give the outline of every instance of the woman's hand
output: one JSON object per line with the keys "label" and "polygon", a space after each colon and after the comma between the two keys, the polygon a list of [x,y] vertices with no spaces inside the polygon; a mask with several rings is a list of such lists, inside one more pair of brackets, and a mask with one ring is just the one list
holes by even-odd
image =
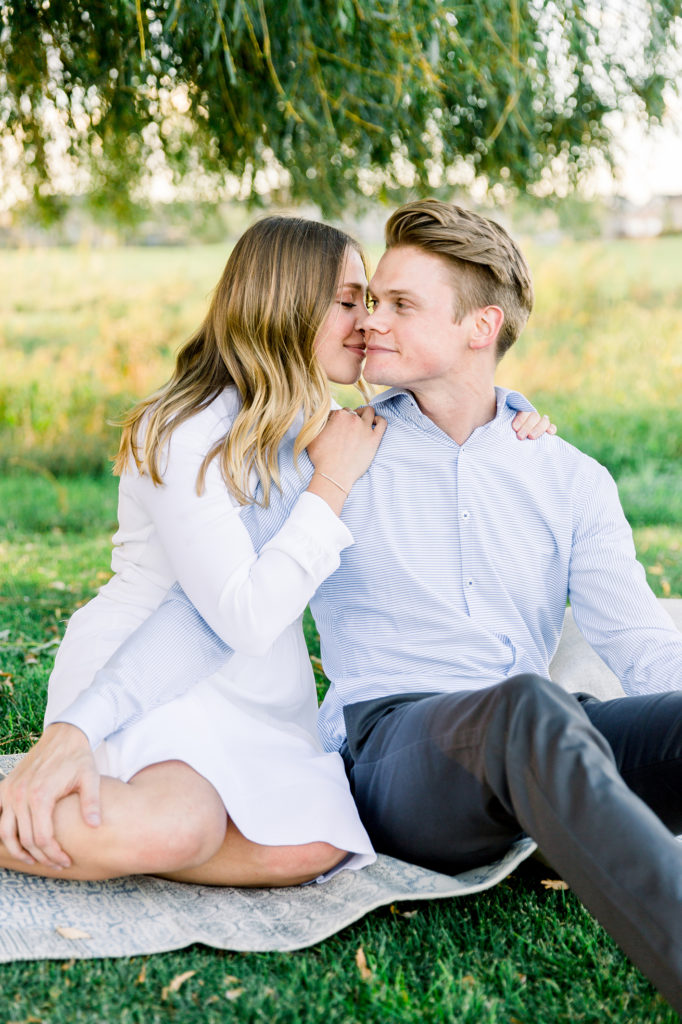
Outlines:
{"label": "woman's hand", "polygon": [[547,415],[542,416],[534,410],[529,411],[519,411],[512,421],[512,427],[520,440],[527,439],[535,440],[546,433],[553,435],[557,433],[557,428],[555,424],[551,423]]}
{"label": "woman's hand", "polygon": [[316,471],[307,490],[324,498],[335,512],[339,513],[347,496],[357,479],[364,474],[373,460],[386,428],[386,420],[377,414],[370,405],[354,411],[349,409],[336,410],[331,413],[327,423],[321,432],[307,447],[307,452]]}
{"label": "woman's hand", "polygon": [[70,858],[57,842],[54,833],[53,813],[57,801],[71,793],[79,792],[82,817],[90,826],[100,825],[99,776],[88,739],[80,729],[67,723],[56,723],[48,726],[41,738],[0,785],[0,839],[10,854],[28,865],[37,862],[50,867],[62,868],[71,866]]}

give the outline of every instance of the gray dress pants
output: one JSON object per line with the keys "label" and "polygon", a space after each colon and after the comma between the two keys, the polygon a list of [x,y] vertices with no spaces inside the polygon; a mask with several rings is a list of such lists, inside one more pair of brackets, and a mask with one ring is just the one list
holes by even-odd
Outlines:
{"label": "gray dress pants", "polygon": [[633,961],[643,971],[677,1011],[682,1014],[682,847],[671,830],[682,832],[682,693],[600,702],[585,695],[570,695],[543,677],[522,674],[484,690],[459,693],[403,694],[347,706],[344,711],[349,738],[341,751],[360,814],[377,850],[451,875],[499,858],[522,833],[532,837],[555,869]]}

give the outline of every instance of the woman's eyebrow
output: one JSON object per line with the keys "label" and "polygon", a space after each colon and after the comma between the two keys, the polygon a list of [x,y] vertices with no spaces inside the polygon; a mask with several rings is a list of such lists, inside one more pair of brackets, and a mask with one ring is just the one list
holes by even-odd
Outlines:
{"label": "woman's eyebrow", "polygon": [[339,288],[339,292],[346,290],[357,292],[365,293],[367,289],[367,285],[360,283],[356,283],[344,282]]}

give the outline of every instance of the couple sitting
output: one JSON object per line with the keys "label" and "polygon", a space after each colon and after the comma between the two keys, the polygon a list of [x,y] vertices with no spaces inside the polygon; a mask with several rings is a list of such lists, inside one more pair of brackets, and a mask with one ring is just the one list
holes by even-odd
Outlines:
{"label": "couple sitting", "polygon": [[[375,849],[450,874],[499,858],[524,832],[536,840],[547,859],[678,1011],[682,1009],[682,849],[672,833],[682,831],[682,639],[646,584],[612,480],[602,467],[557,437],[520,394],[493,387],[496,364],[520,334],[532,307],[532,282],[522,253],[502,228],[484,218],[439,201],[419,201],[400,208],[386,224],[387,249],[367,290],[364,257],[354,241],[332,227],[294,219],[266,218],[247,231],[231,254],[203,325],[181,351],[171,381],[129,414],[117,463],[121,478],[113,579],[71,619],[50,683],[45,734],[0,788],[0,866],[58,877],[97,878],[140,871],[222,886],[291,884],[371,862]],[[629,697],[605,702],[559,689],[546,676],[560,636],[567,597],[583,635],[616,672]],[[364,362],[367,381],[392,386],[358,414],[330,409],[328,381],[357,382]],[[300,617],[310,599],[331,685],[318,715]]]}

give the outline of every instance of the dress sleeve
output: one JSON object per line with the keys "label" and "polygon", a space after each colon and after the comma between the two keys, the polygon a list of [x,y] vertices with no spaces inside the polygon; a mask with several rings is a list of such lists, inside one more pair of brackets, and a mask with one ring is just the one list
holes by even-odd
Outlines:
{"label": "dress sleeve", "polygon": [[631,531],[621,507],[615,482],[604,468],[594,463],[590,477],[579,485],[584,497],[574,532],[569,575],[569,597],[575,621],[585,638],[619,678],[627,695],[663,692],[682,688],[682,636],[647,584],[644,568],[637,560]]}
{"label": "dress sleeve", "polygon": [[58,716],[46,720],[46,725],[56,721],[74,724],[86,734],[93,750],[109,735],[136,722],[148,711],[183,694],[201,679],[210,676],[234,653],[207,624],[179,586],[175,584],[158,607],[120,646],[94,677],[93,682]]}
{"label": "dress sleeve", "polygon": [[284,516],[276,493],[270,508],[251,507],[250,515],[262,522],[279,517],[284,523],[257,554],[241,515],[241,508],[229,494],[215,458],[208,468],[204,493],[196,494],[196,478],[206,450],[206,437],[181,426],[172,434],[163,486],[154,486],[149,477],[140,477],[138,497],[154,525],[171,566],[172,573],[210,628],[235,651],[256,656],[265,654],[282,631],[302,613],[314,591],[339,565],[341,551],[354,541],[348,529],[321,498],[307,492],[296,494]]}
{"label": "dress sleeve", "polygon": [[[263,655],[282,631],[301,614],[318,585],[337,568],[341,551],[352,542],[352,535],[322,499],[306,492],[299,495],[303,482],[289,476],[284,495],[275,496],[269,509],[250,506],[251,534],[240,517],[241,507],[231,498],[214,459],[209,469],[203,494],[196,495],[196,476],[207,446],[205,438],[181,427],[173,433],[162,486],[154,486],[147,476],[135,480],[136,496],[154,524],[178,581],[157,610],[129,637],[95,676],[93,684],[53,721],[69,722],[81,728],[94,748],[103,738],[139,719],[146,711],[187,691],[196,681],[213,673],[235,650],[252,655]],[[258,537],[270,537],[261,548]],[[261,550],[257,554],[251,535]]]}

